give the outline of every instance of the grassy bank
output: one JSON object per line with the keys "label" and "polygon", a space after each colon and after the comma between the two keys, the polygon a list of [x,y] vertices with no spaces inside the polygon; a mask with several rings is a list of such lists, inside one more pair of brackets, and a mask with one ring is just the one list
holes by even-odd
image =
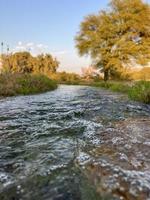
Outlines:
{"label": "grassy bank", "polygon": [[1,74],[0,77],[0,96],[9,96],[24,95],[40,93],[52,90],[56,88],[57,88],[57,86],[56,82],[51,80],[45,76],[44,75],[40,75],[22,74]]}
{"label": "grassy bank", "polygon": [[92,86],[99,87],[111,90],[111,91],[124,93],[127,94],[130,99],[138,101],[149,104],[150,102],[150,81],[140,81],[132,84],[127,82],[101,82],[93,83]]}

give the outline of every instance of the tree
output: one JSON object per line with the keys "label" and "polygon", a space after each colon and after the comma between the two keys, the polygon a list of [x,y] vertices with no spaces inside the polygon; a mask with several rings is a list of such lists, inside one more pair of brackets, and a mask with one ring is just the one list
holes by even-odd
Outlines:
{"label": "tree", "polygon": [[141,70],[140,77],[141,79],[146,80],[150,80],[150,67],[145,67]]}
{"label": "tree", "polygon": [[141,0],[111,0],[108,11],[101,11],[96,15],[91,15],[87,16],[81,24],[80,28],[80,32],[76,35],[76,46],[79,51],[79,55],[89,55],[92,59],[94,65],[101,69],[104,73],[104,80],[107,81],[112,74],[116,73],[124,68],[129,67],[134,62],[138,64],[146,64],[150,59],[150,22],[150,6]]}
{"label": "tree", "polygon": [[150,80],[150,67],[145,67],[139,70],[135,70],[131,72],[133,73],[131,74],[133,79],[136,80]]}
{"label": "tree", "polygon": [[52,55],[48,54],[40,54],[42,55],[38,55],[37,58],[37,65],[34,67],[36,67],[35,71],[37,71],[41,73],[47,74],[52,73],[56,73],[57,70],[59,66],[59,63],[56,58],[53,58]]}
{"label": "tree", "polygon": [[37,64],[36,63],[34,71],[40,73],[44,73],[45,64],[44,63],[44,54],[41,54],[37,56],[36,60]]}
{"label": "tree", "polygon": [[3,70],[4,72],[21,73],[41,73],[47,75],[48,75],[51,73],[56,73],[59,63],[56,58],[54,58],[49,54],[44,55],[44,54],[39,55],[35,57],[34,57],[28,52],[18,52],[16,53],[7,55],[3,55]]}
{"label": "tree", "polygon": [[5,71],[10,72],[27,73],[31,73],[33,70],[33,62],[32,64],[33,58],[29,52],[19,52],[12,54],[8,55],[4,55],[3,60],[3,66]]}
{"label": "tree", "polygon": [[56,73],[57,69],[59,65],[59,63],[56,58],[53,58],[50,54],[46,54],[44,59],[45,63],[45,68],[46,72],[50,72],[49,71],[52,73]]}

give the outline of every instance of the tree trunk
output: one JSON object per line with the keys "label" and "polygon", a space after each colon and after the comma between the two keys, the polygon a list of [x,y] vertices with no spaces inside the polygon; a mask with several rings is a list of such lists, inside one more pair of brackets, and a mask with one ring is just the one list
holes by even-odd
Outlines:
{"label": "tree trunk", "polygon": [[104,73],[104,81],[108,81],[109,77],[109,70],[105,70]]}

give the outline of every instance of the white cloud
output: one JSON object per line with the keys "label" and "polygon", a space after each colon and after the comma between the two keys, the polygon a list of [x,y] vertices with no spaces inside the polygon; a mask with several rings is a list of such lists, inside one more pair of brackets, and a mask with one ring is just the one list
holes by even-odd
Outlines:
{"label": "white cloud", "polygon": [[49,47],[47,45],[41,44],[37,44],[36,47],[42,49],[47,49]]}
{"label": "white cloud", "polygon": [[16,49],[18,51],[26,50],[25,46],[16,46],[15,50]]}
{"label": "white cloud", "polygon": [[26,44],[26,46],[31,47],[35,46],[34,45],[34,43],[30,42]]}
{"label": "white cloud", "polygon": [[21,46],[22,44],[21,40],[20,42],[19,40],[18,45]]}
{"label": "white cloud", "polygon": [[14,49],[13,52],[22,51],[29,51],[34,55],[35,55],[48,52],[48,46],[43,44],[35,44],[32,42],[24,43],[20,41],[19,41],[17,45]]}
{"label": "white cloud", "polygon": [[58,55],[63,55],[68,53],[68,51],[64,50],[60,51],[55,51],[51,53],[55,55],[57,56]]}
{"label": "white cloud", "polygon": [[44,45],[42,44],[37,44],[36,46],[39,48],[43,48]]}

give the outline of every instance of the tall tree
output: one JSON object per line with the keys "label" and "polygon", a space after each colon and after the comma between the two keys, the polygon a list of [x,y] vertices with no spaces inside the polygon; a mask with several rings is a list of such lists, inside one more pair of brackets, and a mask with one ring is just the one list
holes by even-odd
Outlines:
{"label": "tall tree", "polygon": [[123,68],[130,67],[132,63],[145,64],[149,62],[150,58],[150,20],[150,6],[141,0],[111,0],[108,11],[101,11],[96,15],[90,15],[85,18],[80,27],[80,31],[77,35],[76,40],[76,46],[79,51],[80,55],[90,55],[94,63],[97,67],[101,68],[104,73],[104,77],[105,81],[108,80],[109,76],[115,72],[122,71]]}

